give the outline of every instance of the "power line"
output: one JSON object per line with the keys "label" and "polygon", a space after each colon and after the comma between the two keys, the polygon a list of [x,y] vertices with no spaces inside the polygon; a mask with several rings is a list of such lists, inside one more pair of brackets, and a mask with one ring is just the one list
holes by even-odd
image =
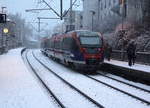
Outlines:
{"label": "power line", "polygon": [[38,11],[51,10],[50,8],[44,8],[40,9],[30,9],[24,10],[27,12],[31,12]]}
{"label": "power line", "polygon": [[59,18],[60,16],[49,4],[44,0],[42,1],[55,13]]}
{"label": "power line", "polygon": [[38,17],[36,18],[43,19],[59,19],[61,18],[49,17]]}

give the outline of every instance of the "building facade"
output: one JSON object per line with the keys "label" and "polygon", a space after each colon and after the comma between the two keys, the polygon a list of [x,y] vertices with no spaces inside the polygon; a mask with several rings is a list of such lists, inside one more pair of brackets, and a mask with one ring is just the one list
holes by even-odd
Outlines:
{"label": "building facade", "polygon": [[83,28],[86,29],[95,31],[99,31],[104,32],[111,31],[115,29],[117,25],[127,22],[135,24],[143,24],[144,22],[148,23],[150,18],[150,0],[83,0]]}
{"label": "building facade", "polygon": [[[72,18],[71,20],[70,18],[70,12],[67,12],[69,13],[65,16],[64,20],[63,27],[65,30],[63,31],[77,30],[79,30],[83,28],[83,13],[80,11],[72,11]],[[71,25],[71,29],[70,30],[70,25]],[[71,22],[70,24],[70,19],[71,21]]]}

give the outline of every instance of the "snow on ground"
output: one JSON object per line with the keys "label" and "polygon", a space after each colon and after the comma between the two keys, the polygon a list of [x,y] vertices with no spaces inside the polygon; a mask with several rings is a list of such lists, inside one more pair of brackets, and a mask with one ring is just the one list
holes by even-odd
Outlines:
{"label": "snow on ground", "polygon": [[[112,74],[108,74],[107,72],[107,76],[114,78],[127,83],[137,86],[143,88],[147,90],[150,90],[150,86],[142,84],[138,82],[136,82],[130,81],[118,76]],[[101,73],[104,73],[100,71],[98,71]]]}
{"label": "snow on ground", "polygon": [[[29,72],[27,68],[24,64],[20,54],[21,48],[17,48],[19,49],[14,49],[9,51],[7,54],[1,55],[0,56],[0,104],[0,108],[53,108],[58,107],[49,96],[38,81],[32,72]],[[97,84],[95,82],[88,80],[83,76],[77,73],[71,72],[70,71],[72,70],[67,69],[61,65],[49,60],[46,60],[38,51],[39,58],[47,62],[49,66],[50,66],[67,80],[74,84],[77,87],[82,90],[90,96],[108,108],[140,108],[146,108],[150,107],[138,101],[120,93],[103,85]],[[52,74],[51,76],[48,72],[42,77],[45,77],[49,83],[48,84],[52,85],[53,89],[53,90],[57,90],[56,93],[67,100],[64,101],[68,101],[71,102],[67,105],[72,105],[73,99],[74,101],[75,99],[79,106],[83,108],[79,103],[81,102],[82,98],[82,97],[78,97],[78,93],[74,93],[62,84],[60,85],[61,82],[57,81],[55,83],[56,79],[52,79]],[[129,68],[143,71],[150,72],[150,66],[136,64],[132,67],[128,66],[127,62],[124,62],[112,60],[110,62],[106,61],[108,63],[115,64],[113,65],[118,65]],[[66,92],[62,91],[62,93],[58,91],[63,89],[62,88],[68,92],[67,97],[64,96],[66,96]],[[40,68],[41,73],[42,72],[42,68]],[[86,105],[86,101],[85,103],[81,103],[85,105]],[[81,98],[80,100],[76,100],[80,98]],[[76,105],[72,106],[75,107]],[[54,85],[51,84],[56,84]]]}
{"label": "snow on ground", "polygon": [[54,104],[50,103],[49,95],[48,97],[47,93],[38,82],[35,77],[31,74],[25,66],[20,54],[21,50],[21,48],[17,48],[19,49],[10,50],[7,54],[1,55],[0,56],[0,96],[0,108],[52,108],[52,107],[54,108]]}
{"label": "snow on ground", "polygon": [[72,84],[76,86],[76,87],[82,91],[87,94],[101,104],[107,108],[148,108],[150,107],[145,104],[143,104],[139,101],[128,96],[110,88],[105,86],[102,84],[98,83],[83,76],[82,75],[72,71],[73,70],[68,69],[65,67],[45,57],[42,57],[42,54],[40,52],[36,52],[36,55],[48,66],[54,71],[62,77],[64,78]]}
{"label": "snow on ground", "polygon": [[105,60],[104,62],[109,63],[107,64],[112,64],[118,66],[125,67],[131,69],[138,70],[150,73],[150,66],[146,65],[139,64],[135,63],[135,65],[131,66],[132,67],[128,66],[128,63],[124,61],[120,61],[114,60],[109,61]]}
{"label": "snow on ground", "polygon": [[146,100],[150,100],[150,93],[145,92],[132,87],[121,83],[117,81],[115,81],[111,79],[101,76],[97,75],[93,76],[90,76],[100,81],[105,82],[110,85],[113,86],[115,86],[117,88],[127,92],[131,94],[133,94],[138,97],[142,97],[141,98]]}
{"label": "snow on ground", "polygon": [[34,57],[33,57],[31,53],[32,52],[28,53],[29,59],[30,60],[32,65],[36,70],[38,74],[39,74],[42,79],[53,92],[59,100],[63,103],[66,108],[98,108],[95,105],[79,94],[79,93],[72,89],[58,78],[55,76],[42,66],[41,65],[38,61],[36,61]]}

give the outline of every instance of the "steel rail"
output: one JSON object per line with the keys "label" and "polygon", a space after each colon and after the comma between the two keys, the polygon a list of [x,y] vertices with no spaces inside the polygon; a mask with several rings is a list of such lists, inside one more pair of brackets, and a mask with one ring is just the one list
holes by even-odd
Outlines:
{"label": "steel rail", "polygon": [[42,84],[44,87],[48,92],[55,100],[61,108],[66,108],[62,103],[56,96],[52,91],[40,77],[37,73],[36,71],[31,64],[27,56],[27,52],[25,56],[29,66],[30,66],[31,69],[39,80]]}
{"label": "steel rail", "polygon": [[89,76],[90,75],[86,75],[82,74],[88,78],[93,80],[106,86],[116,90],[131,97],[136,99],[142,102],[148,104],[146,105],[150,105],[150,102],[146,100],[139,97],[133,95],[125,91],[119,89],[106,83],[101,81]]}
{"label": "steel rail", "polygon": [[50,72],[54,75],[61,80],[71,88],[75,90],[83,96],[89,100],[98,107],[101,108],[106,108],[100,104],[96,101],[84,93],[74,86],[60,76],[53,71],[47,66],[37,58],[33,52],[32,51],[33,57],[35,57],[36,60],[44,67]]}
{"label": "steel rail", "polygon": [[116,81],[124,84],[130,86],[134,88],[139,89],[145,92],[150,93],[150,91],[137,86],[136,86],[132,84],[130,84],[126,82],[119,80],[115,78],[113,78],[109,76],[107,76],[101,73],[98,72],[96,73],[102,76]]}

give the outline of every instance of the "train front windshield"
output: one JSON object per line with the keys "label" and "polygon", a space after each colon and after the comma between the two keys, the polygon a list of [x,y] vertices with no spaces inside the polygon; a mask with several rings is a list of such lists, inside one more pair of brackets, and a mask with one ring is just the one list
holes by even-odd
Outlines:
{"label": "train front windshield", "polygon": [[94,47],[101,47],[102,45],[102,41],[99,36],[80,36],[80,42],[82,46],[88,47],[92,46],[91,47],[93,46]]}

